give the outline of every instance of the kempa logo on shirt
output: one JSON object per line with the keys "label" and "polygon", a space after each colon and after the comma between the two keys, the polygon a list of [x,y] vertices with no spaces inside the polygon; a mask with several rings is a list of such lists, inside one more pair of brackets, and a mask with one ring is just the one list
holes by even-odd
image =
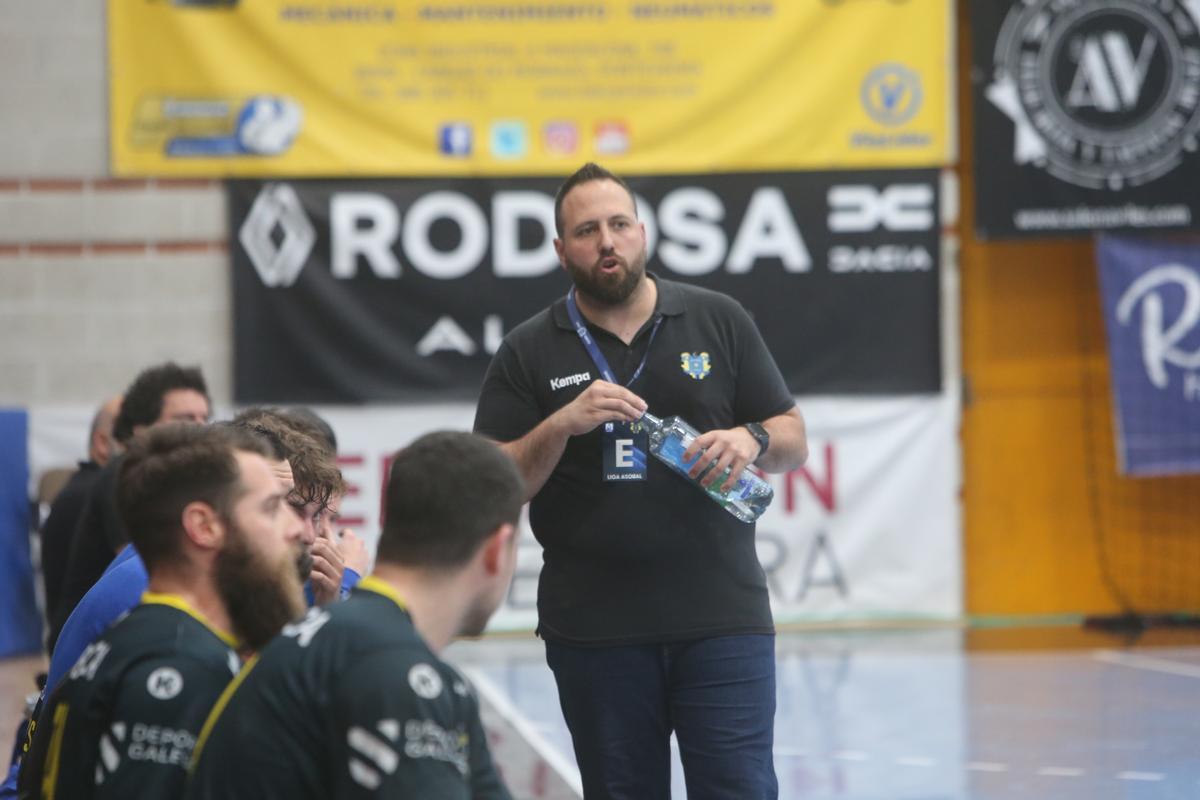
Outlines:
{"label": "kempa logo on shirt", "polygon": [[179,671],[171,667],[162,667],[153,671],[147,679],[147,690],[150,695],[159,700],[168,700],[177,696],[183,689],[184,681]]}
{"label": "kempa logo on shirt", "polygon": [[419,663],[411,668],[408,674],[408,681],[410,686],[417,695],[425,699],[434,699],[442,693],[443,683],[440,676],[434,668],[427,664]]}
{"label": "kempa logo on shirt", "polygon": [[581,372],[563,377],[550,379],[550,387],[553,391],[572,386],[576,386],[591,380],[592,378],[590,372]]}

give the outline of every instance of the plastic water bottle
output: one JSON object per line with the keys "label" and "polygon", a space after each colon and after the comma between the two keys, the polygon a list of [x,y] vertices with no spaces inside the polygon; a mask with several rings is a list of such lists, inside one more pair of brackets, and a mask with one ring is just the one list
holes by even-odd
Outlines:
{"label": "plastic water bottle", "polygon": [[701,433],[677,416],[660,419],[646,412],[639,421],[646,428],[649,438],[649,449],[654,456],[695,485],[736,518],[747,523],[754,522],[766,509],[773,499],[774,492],[772,486],[748,469],[744,470],[734,487],[724,493],[720,489],[729,473],[727,468],[724,476],[709,487],[704,486],[699,482],[708,472],[703,472],[695,479],[688,474],[691,467],[704,456],[704,450],[692,461],[684,461],[684,452]]}

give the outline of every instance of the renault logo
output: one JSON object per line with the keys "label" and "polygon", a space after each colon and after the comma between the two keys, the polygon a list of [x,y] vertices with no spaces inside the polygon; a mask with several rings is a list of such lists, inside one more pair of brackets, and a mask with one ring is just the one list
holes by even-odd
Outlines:
{"label": "renault logo", "polygon": [[286,287],[294,283],[305,265],[315,242],[315,232],[294,189],[287,183],[272,183],[264,186],[255,200],[248,215],[240,229],[238,238],[264,285],[268,287]]}

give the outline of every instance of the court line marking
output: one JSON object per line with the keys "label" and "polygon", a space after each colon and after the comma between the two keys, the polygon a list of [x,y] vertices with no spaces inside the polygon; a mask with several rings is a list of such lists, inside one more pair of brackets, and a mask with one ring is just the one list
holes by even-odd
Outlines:
{"label": "court line marking", "polygon": [[1108,650],[1093,651],[1093,658],[1105,663],[1119,665],[1133,668],[1185,677],[1200,678],[1200,666],[1176,661],[1137,654]]}
{"label": "court line marking", "polygon": [[1120,780],[1156,782],[1162,781],[1166,776],[1162,773],[1131,771],[1126,771],[1119,773],[1116,777]]}
{"label": "court line marking", "polygon": [[[1164,773],[1127,770],[1116,774],[1114,778],[1125,781],[1162,782],[1166,777]],[[1086,773],[1085,769],[1074,767],[1046,766],[1038,769],[1036,774],[1048,777],[1083,777]],[[972,771],[995,773],[1009,772],[1010,766],[1006,763],[973,761],[965,764],[966,769]],[[926,767],[936,766],[937,762],[932,758],[917,756],[902,756],[892,759],[896,765]],[[870,755],[862,751],[839,751],[829,754],[837,760],[863,762],[870,759]],[[777,755],[806,755],[805,751],[780,748],[775,751]]]}
{"label": "court line marking", "polygon": [[583,798],[583,792],[581,775],[577,767],[569,761],[544,738],[534,724],[518,710],[515,706],[493,682],[480,670],[475,667],[458,667],[471,680],[479,694],[483,696],[500,716],[504,717],[526,741],[538,757],[542,758],[579,797]]}

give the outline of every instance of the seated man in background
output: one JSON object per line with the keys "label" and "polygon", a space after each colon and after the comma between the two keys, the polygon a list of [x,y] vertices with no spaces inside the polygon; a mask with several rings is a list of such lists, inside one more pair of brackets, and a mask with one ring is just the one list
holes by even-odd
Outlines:
{"label": "seated man in background", "polygon": [[[47,650],[52,653],[63,625],[79,601],[95,583],[128,540],[116,510],[116,479],[120,458],[116,457],[101,470],[89,492],[74,532],[57,605],[57,611],[49,632]],[[210,405],[206,383],[199,369],[182,367],[170,362],[142,370],[125,392],[113,429],[114,438],[123,447],[138,431],[167,422],[206,423],[210,415]]]}
{"label": "seated man in background", "polygon": [[89,431],[88,460],[82,461],[52,502],[49,513],[40,531],[40,547],[45,603],[45,618],[48,629],[58,618],[58,607],[73,536],[89,492],[101,470],[120,449],[113,435],[114,421],[120,410],[121,396],[116,396],[106,401],[95,414]]}
{"label": "seated man in background", "polygon": [[230,426],[178,425],[162,426],[134,440],[122,462],[118,484],[118,506],[121,519],[149,572],[149,588],[140,603],[87,649],[48,702],[36,726],[31,747],[22,766],[17,795],[22,798],[176,798],[181,794],[187,765],[202,722],[238,668],[237,648],[260,648],[279,628],[302,613],[303,601],[295,564],[303,526],[286,500],[287,491],[269,464],[270,449],[258,435]]}
{"label": "seated man in background", "polygon": [[386,515],[373,575],[363,580],[346,602],[311,610],[301,623],[290,625],[243,670],[213,711],[198,744],[186,797],[196,800],[367,798],[509,798],[493,766],[479,716],[478,701],[464,679],[436,656],[455,636],[480,634],[507,591],[516,561],[517,523],[525,490],[514,463],[492,443],[468,433],[439,432],[423,436],[395,456],[386,490]]}

